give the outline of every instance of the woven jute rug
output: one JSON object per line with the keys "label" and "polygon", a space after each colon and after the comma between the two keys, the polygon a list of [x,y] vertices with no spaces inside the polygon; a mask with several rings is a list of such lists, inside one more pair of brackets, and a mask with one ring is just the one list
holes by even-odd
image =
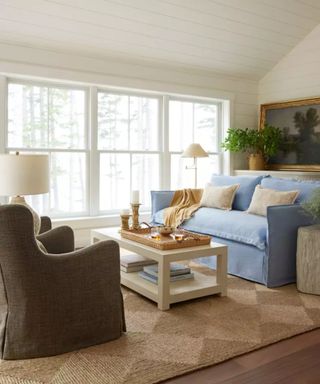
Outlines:
{"label": "woven jute rug", "polygon": [[71,353],[49,358],[15,361],[1,361],[0,366],[0,383],[11,384],[38,384],[43,383],[60,384],[64,383],[77,384],[105,384],[109,383],[124,384],[151,384],[203,367],[215,364],[225,360],[320,326],[320,296],[307,295],[297,292],[295,285],[272,289],[230,276],[228,280],[228,297],[214,296],[174,305],[169,311],[159,311],[155,304],[131,291],[124,289],[125,306],[128,332],[118,340]]}

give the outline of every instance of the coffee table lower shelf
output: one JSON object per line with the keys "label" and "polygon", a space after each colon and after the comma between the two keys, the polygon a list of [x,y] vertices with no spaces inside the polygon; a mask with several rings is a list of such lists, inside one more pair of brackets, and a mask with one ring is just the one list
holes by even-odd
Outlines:
{"label": "coffee table lower shelf", "polygon": [[[170,283],[169,303],[171,304],[201,297],[210,295],[219,294],[221,293],[222,289],[220,285],[216,283],[216,277],[193,271],[194,275],[194,279],[183,280]],[[121,272],[121,284],[146,297],[155,302],[159,301],[158,285],[152,283],[140,277],[138,272],[130,273]]]}
{"label": "coffee table lower shelf", "polygon": [[[169,250],[160,250],[123,237],[121,235],[118,228],[103,228],[91,230],[91,242],[94,243],[101,240],[114,240],[119,244],[120,248],[140,255],[158,262],[158,272],[159,278],[158,285],[152,283],[142,278],[137,273],[129,273],[121,272],[121,284],[146,297],[157,303],[159,310],[169,310],[171,304],[179,302],[216,294],[223,296],[227,295],[227,259],[228,249],[226,245],[213,242],[207,245],[196,246]],[[183,262],[209,256],[216,256],[216,275],[206,274],[198,272],[194,272],[194,279],[179,281],[170,283],[170,264],[174,262]]]}

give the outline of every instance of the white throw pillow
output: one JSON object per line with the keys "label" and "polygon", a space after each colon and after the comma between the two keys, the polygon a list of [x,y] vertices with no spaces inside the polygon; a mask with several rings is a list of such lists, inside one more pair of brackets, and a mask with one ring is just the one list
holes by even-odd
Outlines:
{"label": "white throw pillow", "polygon": [[231,210],[233,202],[236,192],[240,185],[236,184],[228,186],[214,186],[210,184],[207,184],[203,192],[202,199],[201,197],[200,205],[204,207],[217,208],[225,210]]}
{"label": "white throw pillow", "polygon": [[260,185],[257,185],[254,193],[249,207],[247,211],[249,213],[262,216],[266,216],[267,212],[267,207],[270,206],[284,205],[293,204],[298,196],[299,192],[298,190],[292,191],[281,191],[270,189],[264,188]]}

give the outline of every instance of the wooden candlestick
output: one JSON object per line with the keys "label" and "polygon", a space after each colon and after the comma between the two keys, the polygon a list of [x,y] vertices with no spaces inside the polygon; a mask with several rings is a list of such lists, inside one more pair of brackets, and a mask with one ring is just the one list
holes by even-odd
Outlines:
{"label": "wooden candlestick", "polygon": [[139,206],[142,204],[136,203],[131,203],[132,211],[132,229],[136,230],[140,229],[139,218]]}
{"label": "wooden candlestick", "polygon": [[121,217],[121,230],[129,230],[129,221],[130,215],[125,215],[127,214],[123,215],[123,214],[119,217]]}

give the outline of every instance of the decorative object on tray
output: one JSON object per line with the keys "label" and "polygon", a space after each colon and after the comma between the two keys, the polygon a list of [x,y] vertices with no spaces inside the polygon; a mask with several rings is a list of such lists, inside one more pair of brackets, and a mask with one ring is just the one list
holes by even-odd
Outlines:
{"label": "decorative object on tray", "polygon": [[121,255],[120,258],[120,267],[121,271],[128,273],[140,271],[142,271],[144,266],[147,266],[155,264],[157,262],[151,259],[148,259],[140,255],[136,254],[130,254],[128,255]]}
{"label": "decorative object on tray", "polygon": [[249,166],[249,170],[264,170],[266,162],[272,156],[276,155],[283,140],[281,129],[271,125],[265,124],[263,129],[258,130],[256,129],[245,129],[229,128],[226,138],[221,147],[232,152],[243,152],[248,154]]}
{"label": "decorative object on tray", "polygon": [[120,214],[121,220],[121,230],[127,230],[129,229],[129,225],[130,211],[129,209],[125,209],[121,211],[121,216]]}
{"label": "decorative object on tray", "polygon": [[[170,282],[181,281],[181,280],[192,279],[194,278],[194,274],[192,273],[190,268],[177,263],[171,263],[170,268]],[[158,264],[154,264],[149,266],[143,267],[143,271],[139,273],[139,276],[155,284],[159,283],[158,282]]]}
{"label": "decorative object on tray", "polygon": [[320,142],[319,138],[320,116],[320,98],[311,98],[284,102],[261,105],[260,114],[260,131],[267,123],[279,127],[283,134],[283,142],[278,153],[269,159],[268,168],[277,170],[320,171]]}
{"label": "decorative object on tray", "polygon": [[165,226],[161,226],[157,227],[159,228],[159,233],[164,236],[169,236],[173,233],[174,229],[175,228],[171,226],[167,226],[163,225]]}
{"label": "decorative object on tray", "polygon": [[132,216],[132,228],[136,230],[140,228],[139,219],[139,208],[141,204],[140,205],[139,198],[139,191],[135,190],[133,192],[132,190],[131,198]]}
{"label": "decorative object on tray", "polygon": [[125,230],[121,230],[121,236],[128,239],[135,241],[154,248],[161,250],[168,250],[173,249],[206,245],[210,244],[211,238],[210,236],[197,234],[189,231],[181,230],[178,231],[179,236],[179,242],[176,238],[176,231],[170,236],[165,236],[160,234],[159,240],[151,237],[151,228],[140,228],[136,230],[134,229]]}

